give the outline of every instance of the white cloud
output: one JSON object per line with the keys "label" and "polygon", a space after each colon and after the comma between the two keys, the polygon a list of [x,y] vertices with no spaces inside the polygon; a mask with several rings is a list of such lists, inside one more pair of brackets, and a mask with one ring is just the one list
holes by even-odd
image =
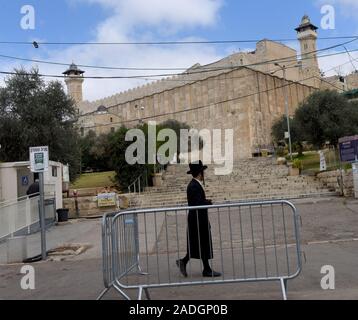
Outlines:
{"label": "white cloud", "polygon": [[333,5],[335,9],[339,8],[339,12],[340,12],[344,15],[349,17],[358,18],[357,13],[356,15],[356,10],[358,10],[358,0],[316,0],[316,4],[320,6],[329,5]]}
{"label": "white cloud", "polygon": [[76,1],[85,1],[91,3],[96,3],[104,6],[113,9],[117,16],[121,17],[121,24],[125,24],[129,26],[134,26],[138,24],[144,25],[157,26],[163,24],[167,24],[171,26],[176,26],[179,28],[197,26],[209,26],[214,24],[218,18],[218,12],[223,4],[222,0],[171,0],[169,1],[157,0],[86,0],[73,0]]}
{"label": "white cloud", "polygon": [[[108,10],[108,17],[96,26],[93,42],[132,42],[153,41],[159,36],[165,35],[169,30],[173,35],[177,35],[179,31],[199,27],[213,27],[219,18],[219,11],[223,4],[223,0],[174,0],[168,1],[148,0],[67,0],[70,5],[80,6],[84,3],[99,5],[101,9]],[[73,61],[78,64],[122,67],[163,68],[174,67],[187,68],[198,62],[202,64],[209,63],[222,57],[216,53],[215,46],[201,45],[169,46],[154,46],[132,45],[128,46],[116,45],[75,45],[63,50],[56,50],[49,47],[40,48],[37,52],[42,53],[31,58],[46,60],[69,63]],[[102,98],[136,86],[146,84],[143,80],[133,79],[99,80],[86,79],[83,86],[84,98],[90,100]],[[106,70],[83,68],[88,76],[120,76],[143,75],[163,73],[173,73],[176,71],[149,71],[145,72],[139,71]],[[61,74],[66,67],[39,64],[41,74]],[[8,64],[4,69],[9,70],[13,65]],[[182,40],[199,40],[196,38],[187,38]],[[141,33],[137,32],[140,26]],[[25,62],[23,65],[29,67]]]}
{"label": "white cloud", "polygon": [[358,9],[358,1],[356,0],[335,0],[334,2],[339,5],[345,6],[347,7],[354,8]]}
{"label": "white cloud", "polygon": [[[220,10],[224,3],[223,0],[173,0],[169,1],[149,0],[66,0],[72,5],[80,6],[84,3],[96,5],[108,11],[108,17],[96,26],[93,42],[131,42],[154,41],[169,30],[177,36],[180,30],[190,30],[196,27],[212,28],[220,18]],[[41,47],[37,50],[38,54],[32,58],[70,63],[73,61],[78,64],[125,67],[140,67],[166,68],[170,67],[187,68],[198,62],[204,64],[220,59],[223,55],[238,51],[237,46],[228,47],[226,51],[218,52],[215,46],[199,44],[201,45],[169,46],[150,46],[134,45],[128,46],[114,45],[75,45],[63,50],[55,50],[50,47]],[[86,79],[83,86],[84,98],[88,100],[99,99],[148,82],[136,79],[95,80]],[[179,71],[138,71],[106,70],[83,68],[88,76],[127,76],[177,72]],[[344,55],[320,59],[321,70],[326,70],[350,60]],[[67,67],[39,64],[40,73],[47,74],[61,74]],[[8,63],[0,66],[4,70],[10,70],[21,63]],[[345,64],[344,73],[351,71],[353,68],[351,64]],[[289,43],[290,47],[298,48],[299,42]],[[192,37],[179,40],[203,40]],[[334,70],[326,75],[335,74]],[[30,64],[22,63],[29,68]],[[341,2],[350,0],[335,0]],[[140,26],[141,32],[137,32]]]}
{"label": "white cloud", "polygon": [[[164,68],[173,67],[186,68],[197,62],[204,63],[208,63],[220,58],[212,47],[202,45],[194,46],[163,47],[149,46],[75,46],[62,52],[52,54],[48,59],[54,61],[75,61],[76,63],[106,66],[129,67],[147,67]],[[83,87],[85,99],[92,100],[105,97],[133,87],[147,83],[146,81],[135,79],[121,79],[99,80],[85,79]],[[85,75],[90,76],[123,76],[174,73],[179,71],[131,71],[90,69],[81,68],[86,71]],[[41,65],[41,73],[54,73],[58,74],[64,71],[64,67]]]}
{"label": "white cloud", "polygon": [[[350,52],[351,58],[347,54],[343,54],[326,57],[319,58],[319,64],[322,71],[325,71],[325,76],[331,76],[339,74],[340,75],[346,75],[356,70],[354,69],[358,67],[358,52]],[[326,52],[323,54],[332,54],[340,51],[331,51],[330,52]]]}

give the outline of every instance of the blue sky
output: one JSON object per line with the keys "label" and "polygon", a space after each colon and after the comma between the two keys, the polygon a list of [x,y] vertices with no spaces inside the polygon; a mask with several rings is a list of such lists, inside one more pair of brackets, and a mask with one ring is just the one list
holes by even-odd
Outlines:
{"label": "blue sky", "polygon": [[[358,9],[358,0],[305,0],[295,1],[273,0],[268,1],[202,0],[57,0],[50,1],[39,0],[1,0],[0,23],[1,32],[0,41],[30,41],[34,40],[56,42],[116,41],[121,42],[143,41],[210,40],[296,38],[294,28],[298,25],[303,14],[308,13],[315,24],[320,27],[322,17],[321,10],[323,5],[330,4],[336,9],[335,30],[319,30],[319,37],[358,35],[358,16],[354,14]],[[153,46],[147,47],[139,46],[65,46],[41,45],[39,50],[27,45],[0,44],[0,54],[70,63],[74,61],[81,64],[101,65],[125,67],[189,67],[197,62],[204,64],[223,57],[235,51],[252,49],[255,44],[171,46]],[[85,98],[91,100],[115,93],[146,82],[139,80],[107,80],[103,81],[93,80],[85,81]],[[32,5],[35,10],[35,30],[23,30],[20,25],[22,17],[20,10],[23,5]],[[34,64],[8,59],[0,58],[0,71],[9,71],[21,65],[27,68]],[[321,60],[322,70],[347,62],[348,57],[339,56]],[[41,73],[61,74],[64,67],[38,64]],[[96,70],[86,70],[86,75],[125,75],[124,72]],[[341,42],[341,40],[320,40],[318,46],[322,48]],[[297,41],[289,41],[288,45],[298,48]],[[336,71],[349,72],[352,66],[348,65],[345,69]],[[358,45],[353,43],[347,47],[355,50]]]}

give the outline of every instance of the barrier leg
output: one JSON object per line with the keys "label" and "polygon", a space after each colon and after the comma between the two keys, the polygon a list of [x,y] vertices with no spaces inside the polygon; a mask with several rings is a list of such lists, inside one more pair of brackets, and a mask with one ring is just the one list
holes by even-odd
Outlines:
{"label": "barrier leg", "polygon": [[150,297],[149,292],[147,288],[139,287],[138,296],[138,300],[142,300],[143,292],[144,290],[145,295],[147,299],[147,300],[151,300]]}
{"label": "barrier leg", "polygon": [[115,284],[113,284],[113,286],[118,292],[120,294],[127,300],[131,300],[131,298],[122,291],[120,287],[119,287]]}
{"label": "barrier leg", "polygon": [[148,288],[145,288],[144,291],[147,298],[147,300],[151,300],[151,299]]}
{"label": "barrier leg", "polygon": [[103,290],[97,298],[96,300],[101,300],[106,293],[107,293],[110,288],[107,288]]}
{"label": "barrier leg", "polygon": [[142,270],[141,266],[140,265],[138,261],[137,267],[138,273],[141,275],[147,275],[149,274],[143,271]]}
{"label": "barrier leg", "polygon": [[281,278],[280,281],[281,287],[283,298],[283,300],[287,300],[287,279],[285,279]]}
{"label": "barrier leg", "polygon": [[142,300],[142,296],[143,288],[141,287],[139,287],[138,298],[137,300]]}
{"label": "barrier leg", "polygon": [[142,269],[140,265],[139,241],[139,238],[138,233],[139,235],[138,228],[138,219],[136,215],[134,221],[135,221],[134,228],[136,237],[135,235],[135,239],[136,254],[137,264],[137,270],[140,275],[148,275],[148,273],[142,271]]}

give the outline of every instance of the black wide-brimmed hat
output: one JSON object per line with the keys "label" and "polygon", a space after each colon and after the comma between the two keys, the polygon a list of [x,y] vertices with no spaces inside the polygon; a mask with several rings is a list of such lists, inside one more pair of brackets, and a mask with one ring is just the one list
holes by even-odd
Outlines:
{"label": "black wide-brimmed hat", "polygon": [[189,174],[196,175],[202,172],[208,168],[205,164],[204,166],[201,160],[199,160],[199,161],[191,163],[189,165],[190,170],[186,173]]}

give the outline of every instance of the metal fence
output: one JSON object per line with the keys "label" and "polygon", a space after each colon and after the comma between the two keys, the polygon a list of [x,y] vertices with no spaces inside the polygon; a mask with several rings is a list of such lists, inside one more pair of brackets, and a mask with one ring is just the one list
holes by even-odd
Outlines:
{"label": "metal fence", "polygon": [[[39,216],[39,196],[35,196],[30,198],[26,197],[23,197],[13,201],[10,201],[0,204],[0,241],[4,240],[9,237],[32,234],[40,230]],[[56,220],[56,205],[55,198],[49,197],[45,199],[45,218],[47,226],[52,225]]]}
{"label": "metal fence", "polygon": [[[300,218],[294,205],[286,200],[271,201],[223,204],[204,207],[181,207],[127,211],[105,215],[103,219],[103,272],[105,289],[99,297],[100,300],[108,290],[113,287],[126,299],[130,299],[125,290],[137,288],[139,301],[144,291],[149,300],[149,289],[154,288],[264,281],[279,281],[283,297],[287,300],[287,281],[298,276],[302,266],[300,249],[299,226]],[[220,271],[223,275],[218,278],[203,278],[201,260],[190,260],[187,266],[188,278],[182,277],[175,261],[185,256],[187,249],[187,222],[189,210],[198,210],[208,208],[214,256],[212,263],[213,269]]]}

